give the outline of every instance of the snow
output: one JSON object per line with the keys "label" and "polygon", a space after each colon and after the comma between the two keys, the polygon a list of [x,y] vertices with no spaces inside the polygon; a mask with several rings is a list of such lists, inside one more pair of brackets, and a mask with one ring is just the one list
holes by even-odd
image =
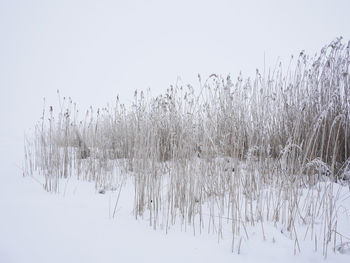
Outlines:
{"label": "snow", "polygon": [[[324,260],[321,251],[313,252],[313,242],[301,241],[301,252],[294,255],[294,241],[284,234],[280,227],[264,223],[265,241],[260,226],[251,227],[247,228],[249,239],[243,237],[241,241],[240,254],[238,254],[238,241],[236,241],[234,254],[231,250],[231,233],[229,229],[229,225],[224,227],[223,238],[218,241],[218,235],[204,231],[195,235],[192,228],[188,226],[186,230],[179,225],[172,226],[167,234],[161,229],[154,230],[150,227],[146,215],[143,219],[135,220],[132,212],[133,204],[133,186],[131,180],[127,180],[122,190],[114,219],[112,215],[118,191],[107,191],[103,194],[99,194],[92,183],[79,181],[72,179],[61,182],[61,192],[57,194],[48,193],[44,191],[40,182],[42,178],[22,177],[21,171],[16,165],[21,155],[21,143],[9,143],[1,148],[1,155],[5,161],[1,166],[0,205],[0,262],[7,263],[16,262],[150,262],[280,262],[282,258],[284,262],[319,262]],[[350,193],[345,192],[343,204],[338,221],[343,234],[349,235],[350,231],[347,213],[350,207],[350,198],[345,199]],[[330,248],[326,262],[349,262],[348,248],[344,239],[343,247],[337,246],[335,254]]]}
{"label": "snow", "polygon": [[110,219],[109,214],[109,198],[115,199],[115,195],[109,193],[105,195],[97,194],[92,184],[81,182],[70,183],[66,195],[45,193],[38,184],[30,178],[12,177],[7,188],[1,190],[1,201],[0,206],[4,215],[1,220],[0,241],[0,248],[1,262],[139,262],[178,262],[213,261],[219,258],[226,262],[232,260],[232,256],[229,251],[210,239],[204,237],[199,243],[190,233],[172,232],[167,235],[162,231],[155,231],[148,227],[146,221],[136,221],[132,215],[130,210],[132,203],[129,196],[124,195],[120,202],[115,219]]}

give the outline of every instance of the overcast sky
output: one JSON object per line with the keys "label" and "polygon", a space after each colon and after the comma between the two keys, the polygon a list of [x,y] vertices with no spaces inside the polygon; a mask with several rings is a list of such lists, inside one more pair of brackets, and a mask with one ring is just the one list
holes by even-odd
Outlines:
{"label": "overcast sky", "polygon": [[118,93],[124,102],[130,101],[134,90],[151,88],[153,95],[164,91],[180,76],[185,83],[197,84],[197,74],[201,73],[205,77],[212,73],[225,75],[229,73],[234,79],[241,70],[244,76],[252,76],[257,68],[262,69],[265,55],[266,65],[272,67],[278,57],[282,61],[288,61],[291,54],[297,54],[303,49],[312,55],[338,36],[343,36],[345,41],[350,40],[350,0],[341,0],[243,1],[132,1],[42,0],[34,1],[0,0],[0,115],[2,122],[2,128],[0,140],[4,141],[11,137],[23,138],[23,130],[33,126],[35,120],[39,119],[42,106],[42,98],[46,97],[49,105],[57,102],[56,89],[60,90],[62,95],[71,96],[83,110],[90,105],[100,107],[114,100]]}

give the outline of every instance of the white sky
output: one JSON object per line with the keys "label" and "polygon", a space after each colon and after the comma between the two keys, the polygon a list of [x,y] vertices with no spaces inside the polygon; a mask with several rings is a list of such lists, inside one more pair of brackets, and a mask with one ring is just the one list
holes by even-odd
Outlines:
{"label": "white sky", "polygon": [[57,103],[56,89],[60,89],[62,95],[71,96],[83,110],[90,105],[100,107],[114,100],[119,93],[123,102],[131,101],[133,90],[151,88],[154,95],[163,92],[180,76],[185,83],[191,82],[196,87],[198,72],[205,77],[212,73],[225,75],[230,72],[234,79],[241,70],[244,76],[253,76],[256,68],[263,69],[264,53],[266,57],[266,65],[272,67],[279,56],[281,61],[288,61],[291,54],[297,54],[303,49],[312,55],[338,36],[343,36],[345,41],[350,40],[350,1],[344,0],[242,1],[106,1],[40,0],[36,1],[0,0],[0,115],[2,122],[0,141],[5,141],[11,138],[22,139],[24,130],[33,126],[34,122],[39,119],[42,106],[42,98],[46,97],[49,105]]}

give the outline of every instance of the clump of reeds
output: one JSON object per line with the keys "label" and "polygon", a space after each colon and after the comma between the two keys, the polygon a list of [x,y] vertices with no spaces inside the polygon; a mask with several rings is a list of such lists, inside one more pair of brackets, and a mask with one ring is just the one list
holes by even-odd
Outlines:
{"label": "clump of reeds", "polygon": [[58,116],[50,106],[47,114],[45,105],[41,122],[36,125],[34,136],[26,139],[25,150],[26,161],[25,168],[27,175],[37,171],[45,177],[45,190],[59,192],[59,179],[73,176],[96,183],[96,187],[113,188],[120,173],[130,175],[135,185],[134,213],[137,219],[148,212],[151,226],[167,228],[179,221],[183,226],[191,225],[194,232],[201,231],[206,228],[222,237],[223,222],[231,222],[233,246],[241,246],[242,239],[236,244],[237,236],[248,236],[246,225],[258,225],[264,234],[264,222],[271,222],[283,226],[295,243],[295,251],[300,250],[300,235],[295,224],[307,224],[307,235],[315,240],[315,248],[322,247],[323,255],[327,254],[328,248],[337,238],[337,207],[338,195],[333,182],[341,182],[349,169],[350,141],[350,68],[349,45],[337,39],[322,49],[318,56],[310,57],[302,52],[290,65],[296,65],[284,72],[281,65],[263,75],[257,71],[255,79],[244,79],[241,75],[235,80],[213,74],[203,81],[199,75],[199,88],[196,92],[192,86],[176,84],[168,89],[166,93],[155,98],[150,98],[148,93],[135,91],[133,104],[128,108],[117,99],[114,106],[96,110],[91,107],[81,120],[75,105],[70,98],[61,100]]}

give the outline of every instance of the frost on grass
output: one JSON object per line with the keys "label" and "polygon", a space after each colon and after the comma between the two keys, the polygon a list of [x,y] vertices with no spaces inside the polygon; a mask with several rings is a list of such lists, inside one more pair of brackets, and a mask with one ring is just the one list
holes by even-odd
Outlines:
{"label": "frost on grass", "polygon": [[25,140],[25,169],[27,176],[39,172],[45,179],[44,187],[47,191],[60,192],[60,178],[74,177],[96,183],[96,189],[115,189],[125,177],[131,179],[134,185],[134,216],[143,219],[146,213],[151,226],[167,229],[176,223],[190,228],[196,233],[206,230],[217,234],[219,239],[224,236],[224,231],[230,231],[232,238],[232,251],[241,250],[242,238],[249,239],[248,225],[259,228],[263,239],[267,236],[265,229],[268,224],[273,224],[285,236],[294,241],[295,254],[302,249],[301,242],[307,238],[314,243],[314,250],[320,251],[326,256],[329,250],[346,251],[344,236],[338,230],[338,217],[340,201],[350,193],[340,185],[348,184],[350,168],[350,120],[350,67],[349,44],[343,44],[341,39],[337,39],[322,49],[318,56],[310,57],[302,52],[291,64],[290,68],[285,72],[281,65],[262,76],[258,70],[254,80],[245,79],[240,75],[235,81],[229,76],[225,78],[213,74],[203,81],[199,75],[199,88],[197,93],[191,85],[172,85],[165,94],[153,98],[147,93],[135,91],[133,104],[128,108],[117,99],[115,105],[95,110],[91,107],[84,116],[79,116],[76,106],[71,99],[60,99],[60,108],[56,114],[51,106],[47,113],[45,105],[41,120],[36,126],[34,134]]}

